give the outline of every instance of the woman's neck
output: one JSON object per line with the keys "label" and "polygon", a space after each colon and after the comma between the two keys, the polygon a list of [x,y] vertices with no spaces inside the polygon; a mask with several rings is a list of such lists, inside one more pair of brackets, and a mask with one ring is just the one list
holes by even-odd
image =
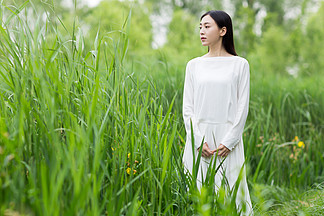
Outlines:
{"label": "woman's neck", "polygon": [[222,41],[220,41],[220,42],[214,45],[209,46],[209,52],[205,55],[209,57],[218,56],[230,56],[232,55],[227,52],[222,44]]}

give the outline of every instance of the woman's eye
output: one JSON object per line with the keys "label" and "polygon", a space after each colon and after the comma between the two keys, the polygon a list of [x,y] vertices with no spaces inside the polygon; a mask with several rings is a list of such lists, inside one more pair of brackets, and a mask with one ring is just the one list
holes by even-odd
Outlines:
{"label": "woman's eye", "polygon": [[[211,26],[205,26],[205,28],[209,28]],[[198,28],[201,29],[203,27],[201,26]]]}

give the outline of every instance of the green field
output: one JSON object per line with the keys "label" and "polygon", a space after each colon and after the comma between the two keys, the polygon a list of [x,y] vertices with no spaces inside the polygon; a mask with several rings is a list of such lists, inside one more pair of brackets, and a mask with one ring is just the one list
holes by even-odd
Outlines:
{"label": "green field", "polygon": [[[111,33],[96,29],[93,40],[89,40],[78,30],[76,20],[70,27],[54,15],[45,25],[40,18],[32,26],[23,11],[27,3],[16,10],[1,5],[1,16],[7,15],[0,27],[0,209],[0,215],[235,215],[235,190],[228,194],[222,191],[217,195],[211,192],[212,182],[206,182],[200,194],[196,188],[194,176],[185,176],[181,160],[186,136],[182,116],[182,91],[186,63],[191,57],[179,61],[161,52],[140,56],[129,50],[131,12],[114,40],[110,37]],[[267,69],[259,54],[246,56],[251,66],[251,84],[250,109],[244,133],[245,153],[247,164],[247,177],[255,215],[324,215],[324,85],[323,69],[315,74],[295,77],[281,74],[267,73]]]}

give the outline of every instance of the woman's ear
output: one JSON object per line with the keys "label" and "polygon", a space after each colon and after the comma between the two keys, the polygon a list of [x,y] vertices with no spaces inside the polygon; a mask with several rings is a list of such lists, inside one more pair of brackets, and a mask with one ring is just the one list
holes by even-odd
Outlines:
{"label": "woman's ear", "polygon": [[225,26],[221,28],[220,32],[220,36],[225,36],[227,31],[227,28]]}

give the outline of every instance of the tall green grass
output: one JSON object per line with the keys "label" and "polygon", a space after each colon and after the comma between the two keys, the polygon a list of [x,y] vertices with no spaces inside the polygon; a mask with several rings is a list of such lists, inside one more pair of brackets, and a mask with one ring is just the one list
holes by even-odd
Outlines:
{"label": "tall green grass", "polygon": [[258,184],[255,184],[254,187],[253,199],[257,202],[254,207],[256,212],[260,215],[302,215],[319,216],[323,215],[324,211],[323,207],[324,203],[323,194],[324,193],[322,184],[316,184],[310,189],[306,191],[300,191],[295,188],[287,188],[279,186],[274,186]]}
{"label": "tall green grass", "polygon": [[[71,31],[69,36],[62,36],[56,25],[50,22],[45,25],[40,19],[31,28],[23,14],[24,8],[2,7],[2,13],[12,14],[1,27],[1,87],[0,118],[1,126],[0,137],[1,149],[0,155],[1,167],[0,190],[2,195],[0,199],[0,213],[5,214],[14,210],[24,214],[41,215],[99,215],[104,214],[127,215],[159,215],[188,214],[212,212],[233,212],[233,196],[223,195],[223,203],[228,199],[229,207],[212,208],[220,203],[212,194],[199,194],[195,186],[196,182],[184,174],[181,159],[181,140],[179,134],[178,114],[171,112],[177,95],[167,102],[162,90],[157,89],[155,84],[146,79],[139,79],[141,75],[124,69],[128,40],[129,22],[125,21],[118,41],[110,41],[109,33],[101,35],[99,29],[91,51],[84,51],[82,32]],[[202,209],[200,203],[208,198],[211,208]],[[192,194],[188,194],[189,187]]]}
{"label": "tall green grass", "polygon": [[[100,29],[91,46],[93,50],[84,50],[84,44],[88,42],[75,22],[73,29],[67,29],[58,18],[53,18],[48,22],[38,19],[30,26],[25,11],[26,3],[19,8],[1,6],[1,14],[6,17],[0,28],[0,187],[0,213],[4,214],[12,209],[24,214],[37,215],[98,215],[105,214],[128,215],[183,215],[238,214],[235,209],[235,191],[229,195],[222,191],[217,195],[213,193],[212,172],[200,194],[195,185],[195,176],[185,175],[181,161],[185,138],[181,111],[184,65],[177,65],[168,59],[145,62],[130,61],[127,56],[130,14],[121,29],[119,41],[113,41],[109,34]],[[323,179],[323,110],[322,89],[311,86],[291,88],[291,81],[261,82],[259,77],[252,82],[250,112],[244,136],[246,157],[250,168],[248,180],[253,183],[281,184],[288,186],[305,188]],[[296,135],[305,142],[305,149],[298,148],[297,143],[291,141]],[[285,83],[288,90],[279,89]]]}

